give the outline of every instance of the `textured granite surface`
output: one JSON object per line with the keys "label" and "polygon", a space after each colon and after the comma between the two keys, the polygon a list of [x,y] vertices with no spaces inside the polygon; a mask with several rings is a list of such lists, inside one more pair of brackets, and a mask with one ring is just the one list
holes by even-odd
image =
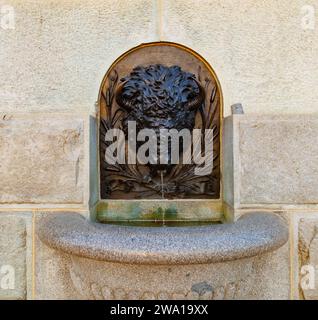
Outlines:
{"label": "textured granite surface", "polygon": [[245,215],[235,223],[231,224],[214,225],[202,227],[171,227],[167,228],[131,227],[97,224],[89,221],[76,213],[60,213],[51,215],[44,219],[38,229],[38,235],[43,242],[53,248],[70,254],[98,260],[126,263],[145,264],[183,264],[212,263],[250,257],[272,251],[282,246],[288,239],[288,230],[281,218],[273,214],[259,212]]}

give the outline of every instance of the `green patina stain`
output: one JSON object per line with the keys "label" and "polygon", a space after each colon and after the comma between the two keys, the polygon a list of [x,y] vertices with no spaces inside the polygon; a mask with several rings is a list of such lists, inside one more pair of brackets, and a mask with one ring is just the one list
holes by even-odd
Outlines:
{"label": "green patina stain", "polygon": [[129,214],[129,218],[136,219],[141,217],[142,215],[142,209],[138,203],[132,203],[129,207],[127,214],[128,216]]}
{"label": "green patina stain", "polygon": [[196,219],[186,219],[183,213],[178,206],[178,204],[172,203],[163,203],[162,205],[150,203],[146,204],[135,202],[118,201],[118,202],[110,204],[107,202],[101,202],[96,209],[96,220],[101,223],[112,224],[117,224],[131,226],[152,226],[150,227],[171,226],[193,226],[208,225],[217,223],[214,219],[210,219],[206,213],[203,217]]}
{"label": "green patina stain", "polygon": [[141,219],[150,220],[162,220],[163,218],[164,210],[160,207],[159,207],[152,211],[142,214]]}
{"label": "green patina stain", "polygon": [[178,211],[176,207],[174,206],[172,207],[170,207],[165,210],[164,219],[167,220],[176,220],[178,217]]}

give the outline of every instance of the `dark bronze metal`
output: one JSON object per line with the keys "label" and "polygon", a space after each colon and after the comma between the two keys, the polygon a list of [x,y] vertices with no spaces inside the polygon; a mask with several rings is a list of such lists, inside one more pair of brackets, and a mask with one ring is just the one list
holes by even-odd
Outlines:
{"label": "dark bronze metal", "polygon": [[[196,75],[178,66],[169,66],[158,63],[155,64],[138,65],[125,74],[120,74],[115,65],[108,74],[101,92],[101,100],[100,141],[101,199],[128,199],[159,198],[163,197],[168,198],[205,198],[218,199],[220,195],[220,94],[215,80],[212,76],[208,77],[206,71],[202,72],[202,66],[198,64]],[[137,125],[137,132],[142,129],[154,129],[159,137],[159,129],[188,129],[192,131],[194,128],[213,129],[214,135],[214,166],[212,174],[205,176],[198,176],[194,174],[195,164],[180,164],[174,165],[170,164],[171,157],[169,148],[169,164],[134,165],[130,164],[117,164],[111,165],[105,162],[105,150],[111,143],[105,142],[105,133],[112,128],[119,128],[123,130],[127,140],[128,130],[127,121],[135,121]],[[180,153],[182,150],[182,141],[180,141]]]}

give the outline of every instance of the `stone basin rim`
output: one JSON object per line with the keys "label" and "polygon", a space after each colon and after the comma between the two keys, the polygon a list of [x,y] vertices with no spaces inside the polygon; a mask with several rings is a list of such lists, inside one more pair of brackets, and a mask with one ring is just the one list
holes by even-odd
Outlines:
{"label": "stone basin rim", "polygon": [[49,214],[41,220],[37,232],[41,241],[52,248],[74,256],[96,260],[132,264],[148,264],[161,265],[217,263],[252,257],[276,250],[288,241],[288,229],[283,219],[274,213],[266,212],[257,212],[245,214],[235,222],[216,225],[204,226],[158,228],[148,227],[136,227],[102,224],[89,221],[79,213],[65,213]]}

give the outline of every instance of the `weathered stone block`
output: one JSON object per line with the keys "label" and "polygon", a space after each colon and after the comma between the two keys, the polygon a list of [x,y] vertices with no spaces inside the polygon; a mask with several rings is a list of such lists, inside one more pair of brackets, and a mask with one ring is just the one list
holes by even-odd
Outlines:
{"label": "weathered stone block", "polygon": [[275,203],[280,204],[311,204],[318,203],[318,163],[317,159],[318,151],[318,144],[313,142],[317,140],[318,132],[318,117],[260,117],[254,120],[249,117],[245,118],[243,117],[239,124],[239,162],[241,176],[240,179],[240,202],[246,204],[264,203],[269,204]]}
{"label": "weathered stone block", "polygon": [[318,203],[318,168],[317,164],[318,146],[315,142],[318,135],[318,116],[295,116],[289,115],[271,116],[239,115],[227,118],[225,122],[225,141],[231,141],[230,136],[232,137],[232,147],[226,146],[225,162],[234,162],[226,165],[227,170],[233,168],[232,172],[226,172],[224,183],[225,200],[235,208],[257,205],[268,205],[280,207],[287,205],[313,205]]}
{"label": "weathered stone block", "polygon": [[308,217],[304,217],[299,220],[298,229],[298,275],[295,280],[298,280],[299,298],[309,300],[318,300],[318,215],[316,214],[313,216],[308,213]]}
{"label": "weathered stone block", "polygon": [[31,272],[32,256],[31,247],[31,227],[32,221],[31,214],[23,213],[16,213],[8,214],[4,212],[0,212],[0,299],[26,299],[27,297],[31,297]]}
{"label": "weathered stone block", "polygon": [[63,203],[74,204],[83,203],[84,176],[83,172],[84,162],[84,120],[77,117],[68,117],[64,115],[55,116],[51,115],[4,115],[0,121],[0,204],[15,204]]}

